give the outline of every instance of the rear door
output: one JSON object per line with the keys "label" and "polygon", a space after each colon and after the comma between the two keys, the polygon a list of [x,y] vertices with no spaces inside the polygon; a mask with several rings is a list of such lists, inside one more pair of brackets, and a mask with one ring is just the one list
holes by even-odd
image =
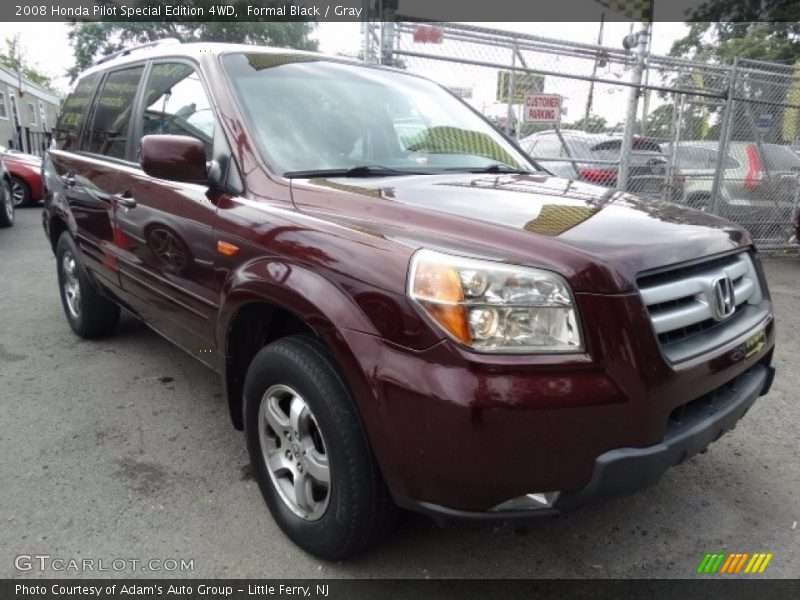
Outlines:
{"label": "rear door", "polygon": [[[119,238],[120,274],[123,289],[136,297],[137,309],[144,314],[150,323],[166,336],[206,362],[212,361],[214,342],[214,321],[219,303],[220,285],[215,277],[214,266],[216,243],[213,230],[217,196],[210,194],[207,185],[174,182],[150,177],[137,166],[120,172],[120,189],[129,204],[117,211],[117,224],[121,234]],[[132,153],[136,152],[141,137],[150,134],[183,135],[201,139],[206,149],[207,159],[211,159],[215,137],[220,135],[206,88],[197,71],[191,63],[178,60],[153,61],[146,78],[136,122]]]}
{"label": "rear door", "polygon": [[62,186],[61,190],[77,226],[76,239],[85,264],[107,283],[119,287],[114,220],[115,196],[119,191],[118,169],[125,164],[131,119],[131,111],[143,69],[142,64],[121,68],[102,74],[94,74],[81,81],[63,109],[59,124],[61,141],[59,148],[50,152],[54,171]]}

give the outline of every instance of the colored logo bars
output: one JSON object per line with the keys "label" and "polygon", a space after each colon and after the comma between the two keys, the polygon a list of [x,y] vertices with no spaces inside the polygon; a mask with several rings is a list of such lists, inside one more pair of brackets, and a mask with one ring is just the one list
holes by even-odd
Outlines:
{"label": "colored logo bars", "polygon": [[771,553],[745,553],[706,553],[698,567],[696,573],[701,574],[752,574],[763,573],[774,555]]}

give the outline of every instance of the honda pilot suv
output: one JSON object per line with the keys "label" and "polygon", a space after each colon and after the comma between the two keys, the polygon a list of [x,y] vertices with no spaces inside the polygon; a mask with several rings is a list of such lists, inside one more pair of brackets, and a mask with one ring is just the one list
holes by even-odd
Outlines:
{"label": "honda pilot suv", "polygon": [[273,517],[290,539],[317,556],[337,560],[358,552],[388,533],[400,506],[445,519],[514,520],[560,514],[598,498],[641,489],[730,430],[771,384],[775,333],[772,306],[756,252],[745,230],[713,216],[581,181],[558,178],[541,169],[470,107],[427,78],[309,53],[231,45],[160,43],[106,57],[82,75],[65,102],[44,167],[46,198],[43,223],[56,257],[59,291],[67,321],[78,336],[93,338],[112,334],[123,308],[221,374],[234,427],[243,429],[255,477]]}

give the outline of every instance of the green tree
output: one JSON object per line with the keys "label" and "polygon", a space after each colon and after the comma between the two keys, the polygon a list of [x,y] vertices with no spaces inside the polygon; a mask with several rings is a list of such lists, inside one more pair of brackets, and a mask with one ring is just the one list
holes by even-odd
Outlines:
{"label": "green tree", "polygon": [[[67,73],[73,81],[82,71],[98,58],[124,48],[165,38],[175,38],[184,43],[193,42],[218,42],[276,46],[307,50],[317,50],[317,42],[309,37],[315,27],[314,23],[301,21],[241,21],[242,15],[247,15],[247,6],[279,6],[274,2],[267,0],[231,0],[227,4],[235,7],[239,17],[223,18],[213,21],[200,21],[178,18],[168,21],[136,21],[118,22],[112,21],[80,22],[70,24],[69,38],[73,47],[75,64]],[[205,17],[214,18],[208,9],[219,4],[213,0],[190,0],[182,4],[203,8]],[[171,0],[135,0],[133,6],[175,5]],[[96,4],[108,4],[111,0],[96,0]]]}
{"label": "green tree", "polygon": [[0,63],[13,71],[21,73],[24,78],[49,90],[54,91],[52,84],[51,78],[35,68],[24,64],[22,56],[22,49],[16,37],[7,37],[5,40],[5,50],[0,52]]}
{"label": "green tree", "polygon": [[[783,0],[715,0],[701,6],[691,15],[694,20],[685,36],[674,43],[671,49],[671,55],[712,63],[730,65],[736,58],[769,61],[788,66],[793,64],[800,56],[800,3]],[[755,128],[756,120],[763,115],[770,115],[776,125],[763,139],[769,142],[782,142],[793,141],[785,136],[794,129],[779,126],[787,120],[787,111],[794,110],[780,105],[789,101],[790,90],[787,86],[787,78],[780,76],[786,71],[777,65],[773,67],[759,67],[774,72],[775,76],[763,75],[756,77],[740,76],[737,95],[743,95],[755,102],[736,102],[732,122],[732,139],[751,140],[761,135]],[[723,81],[713,82],[705,81],[706,85],[721,90],[726,85]],[[719,118],[717,124],[708,131],[710,136],[717,134]]]}
{"label": "green tree", "polygon": [[587,118],[581,118],[572,123],[566,123],[562,124],[562,129],[568,129],[585,131],[591,133],[605,133],[609,127],[606,118],[595,115],[591,115]]}
{"label": "green tree", "polygon": [[[705,139],[713,131],[708,122],[707,111],[702,107],[688,105],[681,116],[681,129],[680,140],[698,140]],[[659,141],[673,139],[672,126],[674,104],[663,104],[650,112],[645,120],[644,136]]]}

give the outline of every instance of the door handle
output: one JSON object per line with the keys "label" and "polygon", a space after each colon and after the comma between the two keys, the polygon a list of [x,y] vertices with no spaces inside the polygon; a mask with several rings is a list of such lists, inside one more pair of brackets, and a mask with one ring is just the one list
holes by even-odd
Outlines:
{"label": "door handle", "polygon": [[131,193],[128,191],[122,193],[113,195],[113,199],[116,203],[124,208],[129,209],[136,208],[137,204]]}
{"label": "door handle", "polygon": [[62,176],[61,179],[62,183],[67,187],[72,187],[76,184],[75,173],[73,172],[69,172]]}

